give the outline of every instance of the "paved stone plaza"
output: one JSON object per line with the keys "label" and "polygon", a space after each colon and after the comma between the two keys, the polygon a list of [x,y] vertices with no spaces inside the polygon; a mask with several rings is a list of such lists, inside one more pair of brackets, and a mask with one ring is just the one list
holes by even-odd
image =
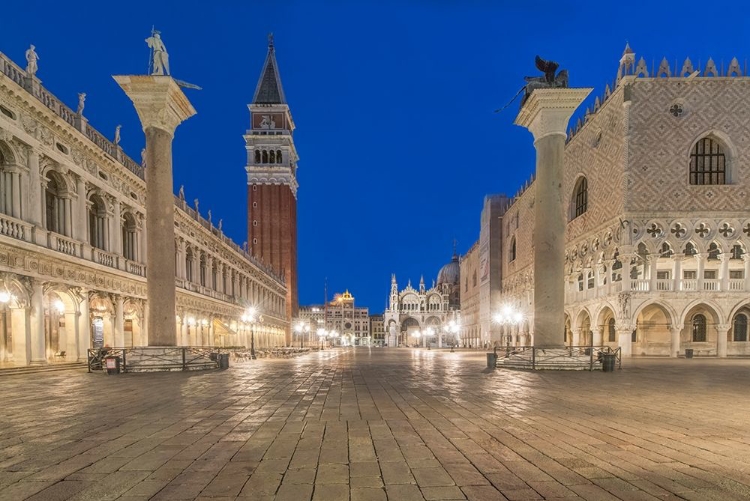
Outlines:
{"label": "paved stone plaza", "polygon": [[483,353],[393,349],[347,349],[329,350],[295,359],[261,360],[236,365],[226,372],[140,374],[112,376],[75,371],[3,377],[0,381],[0,500],[78,500],[269,499],[284,500],[523,500],[540,499],[635,500],[658,499],[725,500],[750,498],[750,360],[642,359],[627,361],[625,369],[614,373],[487,371]]}

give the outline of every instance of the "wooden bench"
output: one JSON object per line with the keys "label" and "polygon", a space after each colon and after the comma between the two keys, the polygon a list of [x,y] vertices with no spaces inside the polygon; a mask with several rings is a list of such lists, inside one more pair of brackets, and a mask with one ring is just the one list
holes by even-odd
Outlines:
{"label": "wooden bench", "polygon": [[60,359],[65,359],[66,357],[66,351],[57,351],[53,356],[53,357],[55,360]]}

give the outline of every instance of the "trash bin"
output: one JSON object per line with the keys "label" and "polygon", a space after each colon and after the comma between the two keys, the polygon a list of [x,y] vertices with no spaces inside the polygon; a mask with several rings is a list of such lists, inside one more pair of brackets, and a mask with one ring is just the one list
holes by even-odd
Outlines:
{"label": "trash bin", "polygon": [[219,368],[220,369],[228,369],[229,367],[229,354],[227,353],[225,354],[218,354]]}
{"label": "trash bin", "polygon": [[214,352],[212,352],[209,354],[210,360],[215,361],[219,360],[218,359],[218,353]]}
{"label": "trash bin", "polygon": [[615,368],[616,360],[616,354],[612,353],[602,353],[602,372],[613,372]]}
{"label": "trash bin", "polygon": [[692,359],[694,350],[692,349],[685,349],[685,358]]}
{"label": "trash bin", "polygon": [[496,368],[497,358],[497,354],[493,352],[489,352],[488,354],[487,352],[487,367],[490,368]]}
{"label": "trash bin", "polygon": [[105,358],[105,366],[108,374],[120,374],[120,357],[110,356]]}

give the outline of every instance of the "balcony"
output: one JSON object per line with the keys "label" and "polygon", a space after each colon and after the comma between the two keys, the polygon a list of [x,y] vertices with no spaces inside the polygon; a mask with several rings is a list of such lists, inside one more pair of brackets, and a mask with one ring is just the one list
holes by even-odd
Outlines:
{"label": "balcony", "polygon": [[[697,279],[683,279],[676,282],[672,279],[656,279],[654,288],[650,279],[630,279],[630,292],[637,292],[674,292],[677,284],[677,292],[697,293],[701,292],[745,292],[750,290],[746,285],[745,279],[733,279],[724,280],[718,279],[705,279],[701,281]],[[572,285],[575,289],[567,288],[566,293],[566,302],[581,302],[601,296],[606,296],[622,292],[622,280],[597,287],[580,290],[581,283],[577,282]]]}

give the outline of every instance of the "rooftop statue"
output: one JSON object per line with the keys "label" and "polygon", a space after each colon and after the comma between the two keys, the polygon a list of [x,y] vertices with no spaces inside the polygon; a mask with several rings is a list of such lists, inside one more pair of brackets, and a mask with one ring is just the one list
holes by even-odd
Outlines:
{"label": "rooftop statue", "polygon": [[152,30],[152,35],[145,40],[152,52],[149,69],[151,75],[170,75],[168,54],[165,46],[160,37],[160,32],[156,30]]}
{"label": "rooftop statue", "polygon": [[38,70],[38,66],[37,62],[39,58],[38,54],[35,51],[35,46],[30,44],[30,47],[25,54],[27,62],[27,66],[26,71],[29,76],[34,76]]}
{"label": "rooftop statue", "polygon": [[525,92],[520,105],[523,106],[528,98],[535,89],[540,88],[568,88],[568,74],[567,70],[562,70],[556,75],[559,64],[553,61],[545,61],[537,55],[535,58],[535,63],[537,68],[544,73],[544,76],[534,77],[524,77],[526,84],[524,88]]}

